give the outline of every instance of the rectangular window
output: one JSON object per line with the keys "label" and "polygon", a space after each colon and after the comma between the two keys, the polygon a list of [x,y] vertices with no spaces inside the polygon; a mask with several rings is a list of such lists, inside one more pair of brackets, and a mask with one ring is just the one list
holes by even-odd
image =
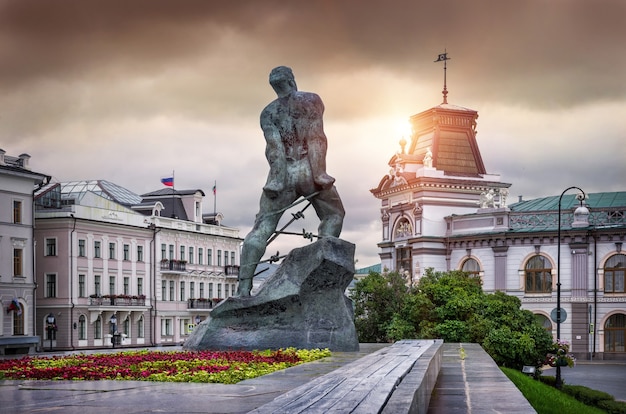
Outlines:
{"label": "rectangular window", "polygon": [[199,285],[199,296],[200,298],[204,298],[204,282],[200,282]]}
{"label": "rectangular window", "polygon": [[162,280],[161,286],[162,288],[162,294],[161,292],[162,297],[161,299],[162,301],[166,301],[167,299],[167,282],[166,280]]}
{"label": "rectangular window", "polygon": [[185,260],[185,246],[180,246],[180,257],[179,255],[180,260]]}
{"label": "rectangular window", "polygon": [[79,239],[78,242],[78,256],[81,257],[85,257],[86,253],[85,252],[85,242],[87,242],[83,239]]}
{"label": "rectangular window", "polygon": [[79,319],[78,328],[78,339],[81,340],[85,340],[87,339],[87,335],[86,318],[84,315],[80,315]]}
{"label": "rectangular window", "polygon": [[235,296],[236,292],[236,286],[237,285],[233,284],[231,286],[231,296]]}
{"label": "rectangular window", "polygon": [[94,293],[99,296],[100,295],[102,294],[101,287],[101,276],[99,275],[95,275],[94,278],[94,288],[95,292]]}
{"label": "rectangular window", "polygon": [[190,298],[195,298],[195,282],[190,282]]}
{"label": "rectangular window", "polygon": [[396,269],[401,275],[405,275],[407,271],[410,278],[412,274],[412,247],[404,247],[396,249]]}
{"label": "rectangular window", "polygon": [[166,253],[167,247],[165,243],[161,244],[161,260],[166,260],[167,258]]}
{"label": "rectangular window", "polygon": [[56,274],[46,274],[46,297],[49,298],[55,298],[56,296]]}
{"label": "rectangular window", "polygon": [[194,249],[193,247],[189,247],[188,256],[188,262],[189,264],[193,264],[194,260]]}
{"label": "rectangular window", "polygon": [[143,262],[143,246],[137,246],[137,261],[139,262]]}
{"label": "rectangular window", "polygon": [[222,254],[221,250],[217,250],[217,266],[220,267],[222,266]]}
{"label": "rectangular window", "polygon": [[207,265],[211,266],[212,264],[212,249],[207,249]]}
{"label": "rectangular window", "polygon": [[213,284],[211,281],[208,285],[208,298],[212,299],[214,297],[213,294]]}
{"label": "rectangular window", "polygon": [[56,238],[47,238],[45,241],[46,248],[46,252],[45,255],[48,256],[56,256],[57,254]]}
{"label": "rectangular window", "polygon": [[115,259],[115,244],[116,243],[113,242],[109,243],[109,259]]}
{"label": "rectangular window", "polygon": [[22,277],[24,276],[23,271],[23,250],[21,249],[13,249],[13,276],[18,277]]}
{"label": "rectangular window", "polygon": [[99,241],[94,241],[94,258],[101,258],[101,242]]}
{"label": "rectangular window", "polygon": [[145,335],[144,322],[143,316],[141,316],[137,322],[137,336],[140,338],[144,338]]}
{"label": "rectangular window", "polygon": [[235,265],[235,253],[233,250],[231,253],[231,265]]}
{"label": "rectangular window", "polygon": [[224,266],[228,266],[228,260],[229,256],[228,255],[228,251],[224,251]]}
{"label": "rectangular window", "polygon": [[222,285],[221,283],[217,283],[217,297],[220,298],[222,297],[222,293],[221,291]]}
{"label": "rectangular window", "polygon": [[198,248],[198,263],[199,265],[203,265],[203,248]]}
{"label": "rectangular window", "polygon": [[94,326],[94,339],[102,339],[102,319],[99,315],[98,318],[95,323]]}
{"label": "rectangular window", "polygon": [[18,200],[14,200],[13,203],[13,223],[18,224],[22,223],[22,202]]}
{"label": "rectangular window", "polygon": [[169,299],[170,301],[174,301],[175,299],[175,283],[174,281],[170,281],[169,286]]}
{"label": "rectangular window", "polygon": [[79,274],[78,279],[79,277],[78,284],[79,282],[78,291],[78,296],[82,298],[82,297],[86,297],[85,274]]}
{"label": "rectangular window", "polygon": [[169,260],[174,260],[174,245],[169,245]]}
{"label": "rectangular window", "polygon": [[125,261],[129,261],[130,259],[130,247],[128,244],[124,244],[123,247],[123,260]]}
{"label": "rectangular window", "polygon": [[171,336],[173,335],[172,328],[172,319],[162,319],[161,334],[161,335],[166,336]]}
{"label": "rectangular window", "polygon": [[140,276],[137,280],[137,294],[139,295],[143,295],[143,278],[141,277]]}
{"label": "rectangular window", "polygon": [[110,276],[109,279],[109,293],[110,295],[114,295],[116,294],[115,289],[115,276]]}
{"label": "rectangular window", "polygon": [[179,285],[180,289],[180,301],[184,301],[186,300],[185,295],[185,283],[184,281],[180,281]]}
{"label": "rectangular window", "polygon": [[623,268],[619,268],[605,268],[605,286],[604,291],[607,293],[625,293],[625,282],[626,272]]}
{"label": "rectangular window", "polygon": [[130,282],[130,278],[128,277],[124,277],[123,280],[123,294],[128,295],[130,295],[130,285],[129,287]]}

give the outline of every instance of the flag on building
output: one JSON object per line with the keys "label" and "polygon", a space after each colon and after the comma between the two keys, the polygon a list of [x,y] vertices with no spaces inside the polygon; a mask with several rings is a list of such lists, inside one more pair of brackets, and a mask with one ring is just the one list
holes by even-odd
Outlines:
{"label": "flag on building", "polygon": [[437,62],[449,60],[448,56],[447,58],[447,53],[443,53],[438,55],[438,59],[435,61],[433,62]]}
{"label": "flag on building", "polygon": [[165,177],[167,178],[162,178],[161,181],[162,184],[169,187],[173,187],[174,185],[174,178],[172,177]]}
{"label": "flag on building", "polygon": [[7,308],[7,313],[9,313],[11,311],[16,311],[18,316],[22,314],[22,307],[18,300],[15,298],[14,297]]}
{"label": "flag on building", "polygon": [[215,184],[212,189],[214,195],[216,195],[216,184]]}

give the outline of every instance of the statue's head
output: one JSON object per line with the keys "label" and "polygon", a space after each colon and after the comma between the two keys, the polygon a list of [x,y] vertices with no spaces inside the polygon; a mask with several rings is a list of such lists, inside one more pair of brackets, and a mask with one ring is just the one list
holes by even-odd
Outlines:
{"label": "statue's head", "polygon": [[292,69],[286,66],[278,66],[272,70],[269,76],[269,82],[280,97],[292,91],[293,90],[297,90],[297,86],[295,80]]}

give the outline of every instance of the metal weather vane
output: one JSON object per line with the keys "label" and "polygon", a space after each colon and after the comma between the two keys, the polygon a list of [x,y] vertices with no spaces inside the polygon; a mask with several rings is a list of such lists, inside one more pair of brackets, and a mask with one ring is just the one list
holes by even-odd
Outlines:
{"label": "metal weather vane", "polygon": [[447,60],[451,59],[447,57],[447,53],[446,49],[444,49],[444,53],[438,55],[438,58],[434,63],[442,61],[444,62],[444,85],[442,93],[443,95],[443,104],[447,104],[447,93],[448,95],[447,86],[447,81],[446,77],[447,67]]}

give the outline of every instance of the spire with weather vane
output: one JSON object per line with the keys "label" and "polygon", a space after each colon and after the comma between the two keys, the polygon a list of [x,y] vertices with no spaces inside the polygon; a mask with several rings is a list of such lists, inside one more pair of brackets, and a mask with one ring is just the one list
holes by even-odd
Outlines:
{"label": "spire with weather vane", "polygon": [[448,95],[446,78],[447,66],[447,60],[451,59],[447,57],[447,53],[446,49],[444,49],[444,53],[438,55],[438,59],[433,62],[437,63],[436,62],[444,61],[444,84],[442,92],[443,96],[443,104],[447,104],[447,93]]}

